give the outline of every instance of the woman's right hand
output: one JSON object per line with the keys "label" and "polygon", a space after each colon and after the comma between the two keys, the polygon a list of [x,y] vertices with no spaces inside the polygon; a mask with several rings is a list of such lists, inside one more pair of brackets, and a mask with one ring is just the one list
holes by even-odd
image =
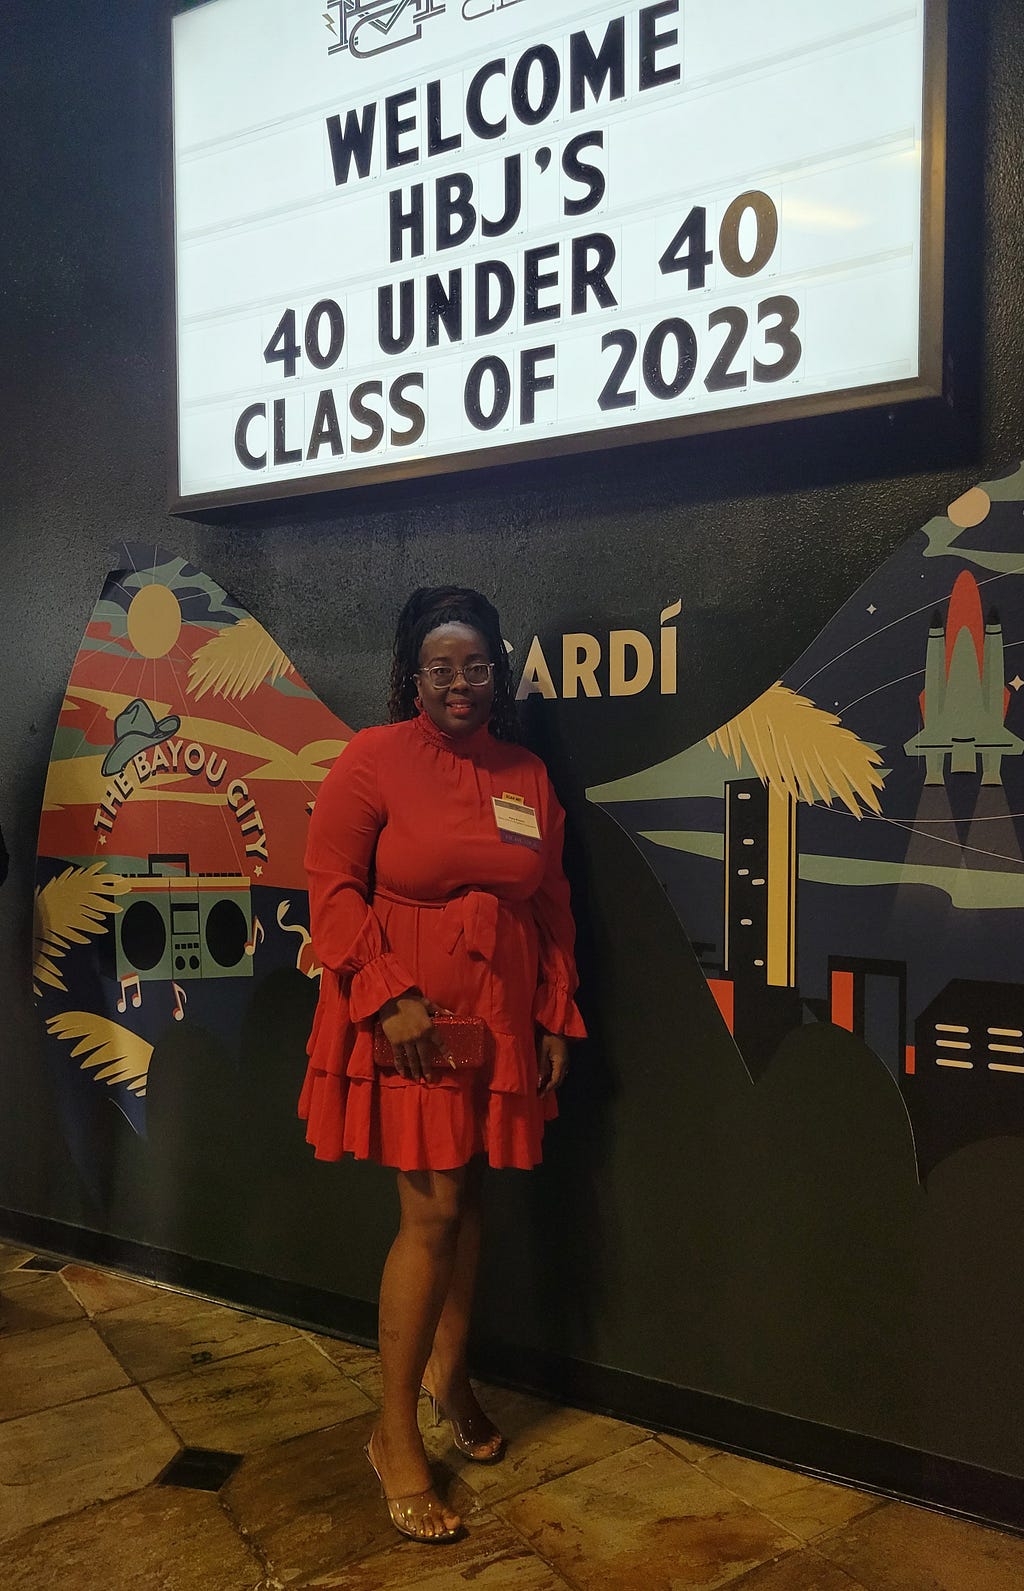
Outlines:
{"label": "woman's right hand", "polygon": [[414,990],[386,1002],[378,1014],[382,1028],[393,1049],[396,1069],[401,1076],[412,1081],[427,1081],[432,1073],[441,1063],[442,1042],[433,1025],[433,1016],[441,1009]]}

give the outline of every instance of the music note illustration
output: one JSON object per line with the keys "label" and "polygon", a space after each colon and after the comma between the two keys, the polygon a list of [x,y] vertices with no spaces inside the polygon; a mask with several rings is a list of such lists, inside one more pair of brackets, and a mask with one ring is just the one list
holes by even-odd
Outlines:
{"label": "music note illustration", "polygon": [[131,988],[131,1002],[134,1009],[140,1008],[142,1001],[140,978],[136,972],[127,975],[120,980],[121,994],[116,1006],[119,1013],[124,1013],[127,1008],[127,991]]}
{"label": "music note illustration", "polygon": [[187,1000],[187,995],[185,990],[175,982],[172,982],[172,988],[175,998],[174,1020],[179,1021],[183,1019],[184,1011],[184,1006]]}
{"label": "music note illustration", "polygon": [[257,945],[265,940],[265,931],[259,918],[255,917],[253,924],[253,932],[251,940],[247,941],[244,948],[246,955],[253,956]]}

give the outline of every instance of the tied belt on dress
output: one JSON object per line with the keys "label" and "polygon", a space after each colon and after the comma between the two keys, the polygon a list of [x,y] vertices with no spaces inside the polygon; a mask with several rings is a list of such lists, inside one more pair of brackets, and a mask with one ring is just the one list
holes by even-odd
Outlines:
{"label": "tied belt on dress", "polygon": [[526,903],[501,900],[493,893],[474,889],[445,901],[426,901],[409,898],[383,888],[376,888],[373,899],[382,899],[396,904],[437,911],[440,917],[439,929],[440,941],[448,953],[454,953],[461,938],[468,954],[473,958],[489,962],[493,959],[496,943],[499,910],[504,907],[514,910],[524,907]]}

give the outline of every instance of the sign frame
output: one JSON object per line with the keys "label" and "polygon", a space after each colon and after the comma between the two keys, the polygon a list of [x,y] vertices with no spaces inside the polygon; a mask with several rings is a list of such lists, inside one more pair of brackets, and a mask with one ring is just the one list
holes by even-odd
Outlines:
{"label": "sign frame", "polygon": [[169,427],[168,512],[179,515],[327,494],[385,484],[604,451],[722,432],[943,399],[946,350],[946,251],[949,14],[950,0],[925,0],[922,123],[919,336],[919,374],[915,377],[773,400],[698,414],[677,415],[562,435],[533,438],[433,456],[422,455],[298,478],[274,479],[210,491],[181,493],[179,424],[177,251],[173,109],[173,18],[214,3],[218,0],[173,0],[167,22],[167,120],[165,257],[168,265],[167,324]]}

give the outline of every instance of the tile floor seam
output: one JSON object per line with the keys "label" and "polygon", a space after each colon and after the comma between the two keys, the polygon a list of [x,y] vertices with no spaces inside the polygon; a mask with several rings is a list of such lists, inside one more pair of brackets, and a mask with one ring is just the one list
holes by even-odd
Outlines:
{"label": "tile floor seam", "polygon": [[[825,1544],[834,1538],[848,1532],[850,1529],[889,1507],[905,1505],[910,1507],[919,1506],[900,1498],[888,1497],[879,1497],[871,1508],[865,1510],[854,1518],[825,1532],[814,1540],[813,1547],[823,1556],[831,1558],[824,1550]],[[946,1518],[956,1517],[937,1510],[941,1517]]]}
{"label": "tile floor seam", "polygon": [[[109,1502],[115,1502],[127,1497],[134,1496],[144,1491],[153,1483],[149,1482],[142,1486],[132,1488],[123,1492],[118,1492],[110,1497],[95,1498],[65,1512],[59,1513],[19,1531],[13,1536],[0,1539],[0,1547],[5,1552],[9,1552],[20,1540],[52,1525],[69,1521]],[[13,1489],[8,1483],[0,1483]]]}
{"label": "tile floor seam", "polygon": [[175,1428],[166,1415],[149,1395],[145,1386],[133,1380],[132,1384],[139,1392],[178,1445],[179,1453],[189,1445]]}
{"label": "tile floor seam", "polygon": [[[791,1523],[776,1517],[766,1507],[752,1501],[716,1474],[707,1477],[732,1495],[745,1506],[757,1513],[763,1518],[800,1542],[801,1547],[813,1547],[824,1538],[848,1529],[853,1520],[867,1517],[886,1503],[887,1499],[876,1499],[872,1505],[838,1526],[828,1526],[817,1535],[807,1538],[799,1536]],[[796,1478],[825,1485],[834,1484],[800,1472],[790,1471]],[[843,1487],[862,1496],[868,1494],[860,1493],[856,1487]],[[694,1463],[694,1467],[706,1475],[702,1464]],[[769,1462],[764,1460],[752,1460],[748,1462],[764,1463]]]}
{"label": "tile floor seam", "polygon": [[[596,1463],[604,1462],[604,1458],[583,1459],[575,1463],[542,1481],[526,1485],[516,1491],[505,1494],[499,1499],[488,1501],[487,1506],[496,1506],[500,1503],[510,1502],[530,1492],[561,1480],[569,1475],[576,1474]],[[624,1443],[622,1447],[614,1451],[617,1453],[624,1453],[652,1439],[647,1434],[641,1434],[637,1440]],[[459,1471],[459,1477],[470,1491],[474,1490],[464,1481],[465,1467]],[[616,1423],[629,1424],[624,1421]],[[605,1454],[605,1458],[613,1455]],[[683,1457],[676,1453],[676,1457]]]}
{"label": "tile floor seam", "polygon": [[219,1491],[216,1495],[216,1501],[230,1526],[260,1566],[263,1579],[267,1586],[283,1586],[283,1582],[279,1579],[261,1542],[254,1536],[250,1534],[236,1517],[226,1496]]}
{"label": "tile floor seam", "polygon": [[27,1527],[13,1536],[0,1539],[0,1550],[7,1554],[21,1540],[51,1526],[68,1522],[90,1511],[127,1498],[142,1494],[155,1484],[154,1480],[139,1486],[131,1487],[124,1491],[116,1491],[111,1494],[92,1499],[65,1512],[60,1512]]}
{"label": "tile floor seam", "polygon": [[108,1343],[101,1330],[97,1327],[97,1333],[136,1385],[141,1386],[160,1380],[172,1379],[173,1377],[186,1374],[193,1370],[202,1370],[213,1364],[223,1364],[252,1353],[263,1351],[269,1347],[281,1346],[281,1343],[265,1343],[258,1346],[241,1349],[233,1353],[212,1356],[201,1363],[185,1366],[178,1370],[163,1371],[156,1375],[140,1379],[136,1377],[126,1364],[115,1348]]}
{"label": "tile floor seam", "polygon": [[[213,1356],[200,1364],[187,1366],[179,1370],[163,1371],[158,1375],[146,1378],[147,1384],[162,1380],[170,1380],[190,1373],[207,1371],[211,1366],[225,1364],[252,1355],[265,1352],[269,1349],[282,1346],[283,1342],[276,1342],[247,1347],[232,1353]],[[344,1371],[333,1361],[327,1361],[338,1374],[344,1376]]]}
{"label": "tile floor seam", "polygon": [[[68,1398],[59,1403],[42,1408],[11,1416],[0,1416],[0,1428],[11,1424],[17,1420],[26,1420],[53,1413],[62,1408],[83,1406],[99,1399],[134,1390],[138,1391],[146,1396],[144,1388],[131,1380],[127,1385],[109,1388],[76,1398]],[[172,1430],[175,1440],[184,1445],[176,1432]],[[146,1401],[153,1407],[152,1400],[147,1397]],[[163,1419],[164,1425],[169,1423]]]}
{"label": "tile floor seam", "polygon": [[[587,1591],[583,1586],[562,1568],[556,1565],[539,1550],[515,1521],[509,1518],[501,1506],[507,1499],[502,1499],[490,1504],[491,1509],[522,1542],[532,1556],[541,1562],[564,1582],[570,1591]],[[515,1494],[521,1496],[532,1488],[526,1488],[523,1493]]]}
{"label": "tile floor seam", "polygon": [[[835,1486],[863,1497],[872,1497],[872,1503],[853,1517],[857,1519],[866,1518],[879,1509],[893,1502],[903,1500],[884,1495],[865,1492],[854,1483],[800,1470],[786,1470],[797,1481]],[[772,1523],[795,1536],[792,1526],[768,1513],[766,1509],[751,1502],[721,1477],[716,1475],[708,1477]],[[852,1521],[847,1521],[837,1526],[829,1526],[817,1535],[807,1539],[804,1545],[813,1546],[823,1539],[847,1529]],[[735,1454],[751,1463],[775,1466],[773,1459]],[[687,1460],[704,1475],[705,1460]],[[662,1445],[679,1457],[684,1457],[663,1440]],[[717,1456],[721,1450],[709,1450],[708,1459]]]}
{"label": "tile floor seam", "polygon": [[[811,1545],[805,1544],[796,1550],[782,1554],[748,1571],[738,1580],[730,1582],[725,1591],[743,1591],[744,1584],[750,1584],[769,1567],[773,1568],[790,1560],[800,1558],[806,1554],[810,1557],[821,1557]],[[870,1591],[859,1581],[855,1580],[842,1566],[835,1564],[830,1559],[823,1559],[823,1564],[834,1572],[841,1574],[849,1583],[850,1591]],[[910,1588],[903,1588],[903,1591],[910,1591]]]}

